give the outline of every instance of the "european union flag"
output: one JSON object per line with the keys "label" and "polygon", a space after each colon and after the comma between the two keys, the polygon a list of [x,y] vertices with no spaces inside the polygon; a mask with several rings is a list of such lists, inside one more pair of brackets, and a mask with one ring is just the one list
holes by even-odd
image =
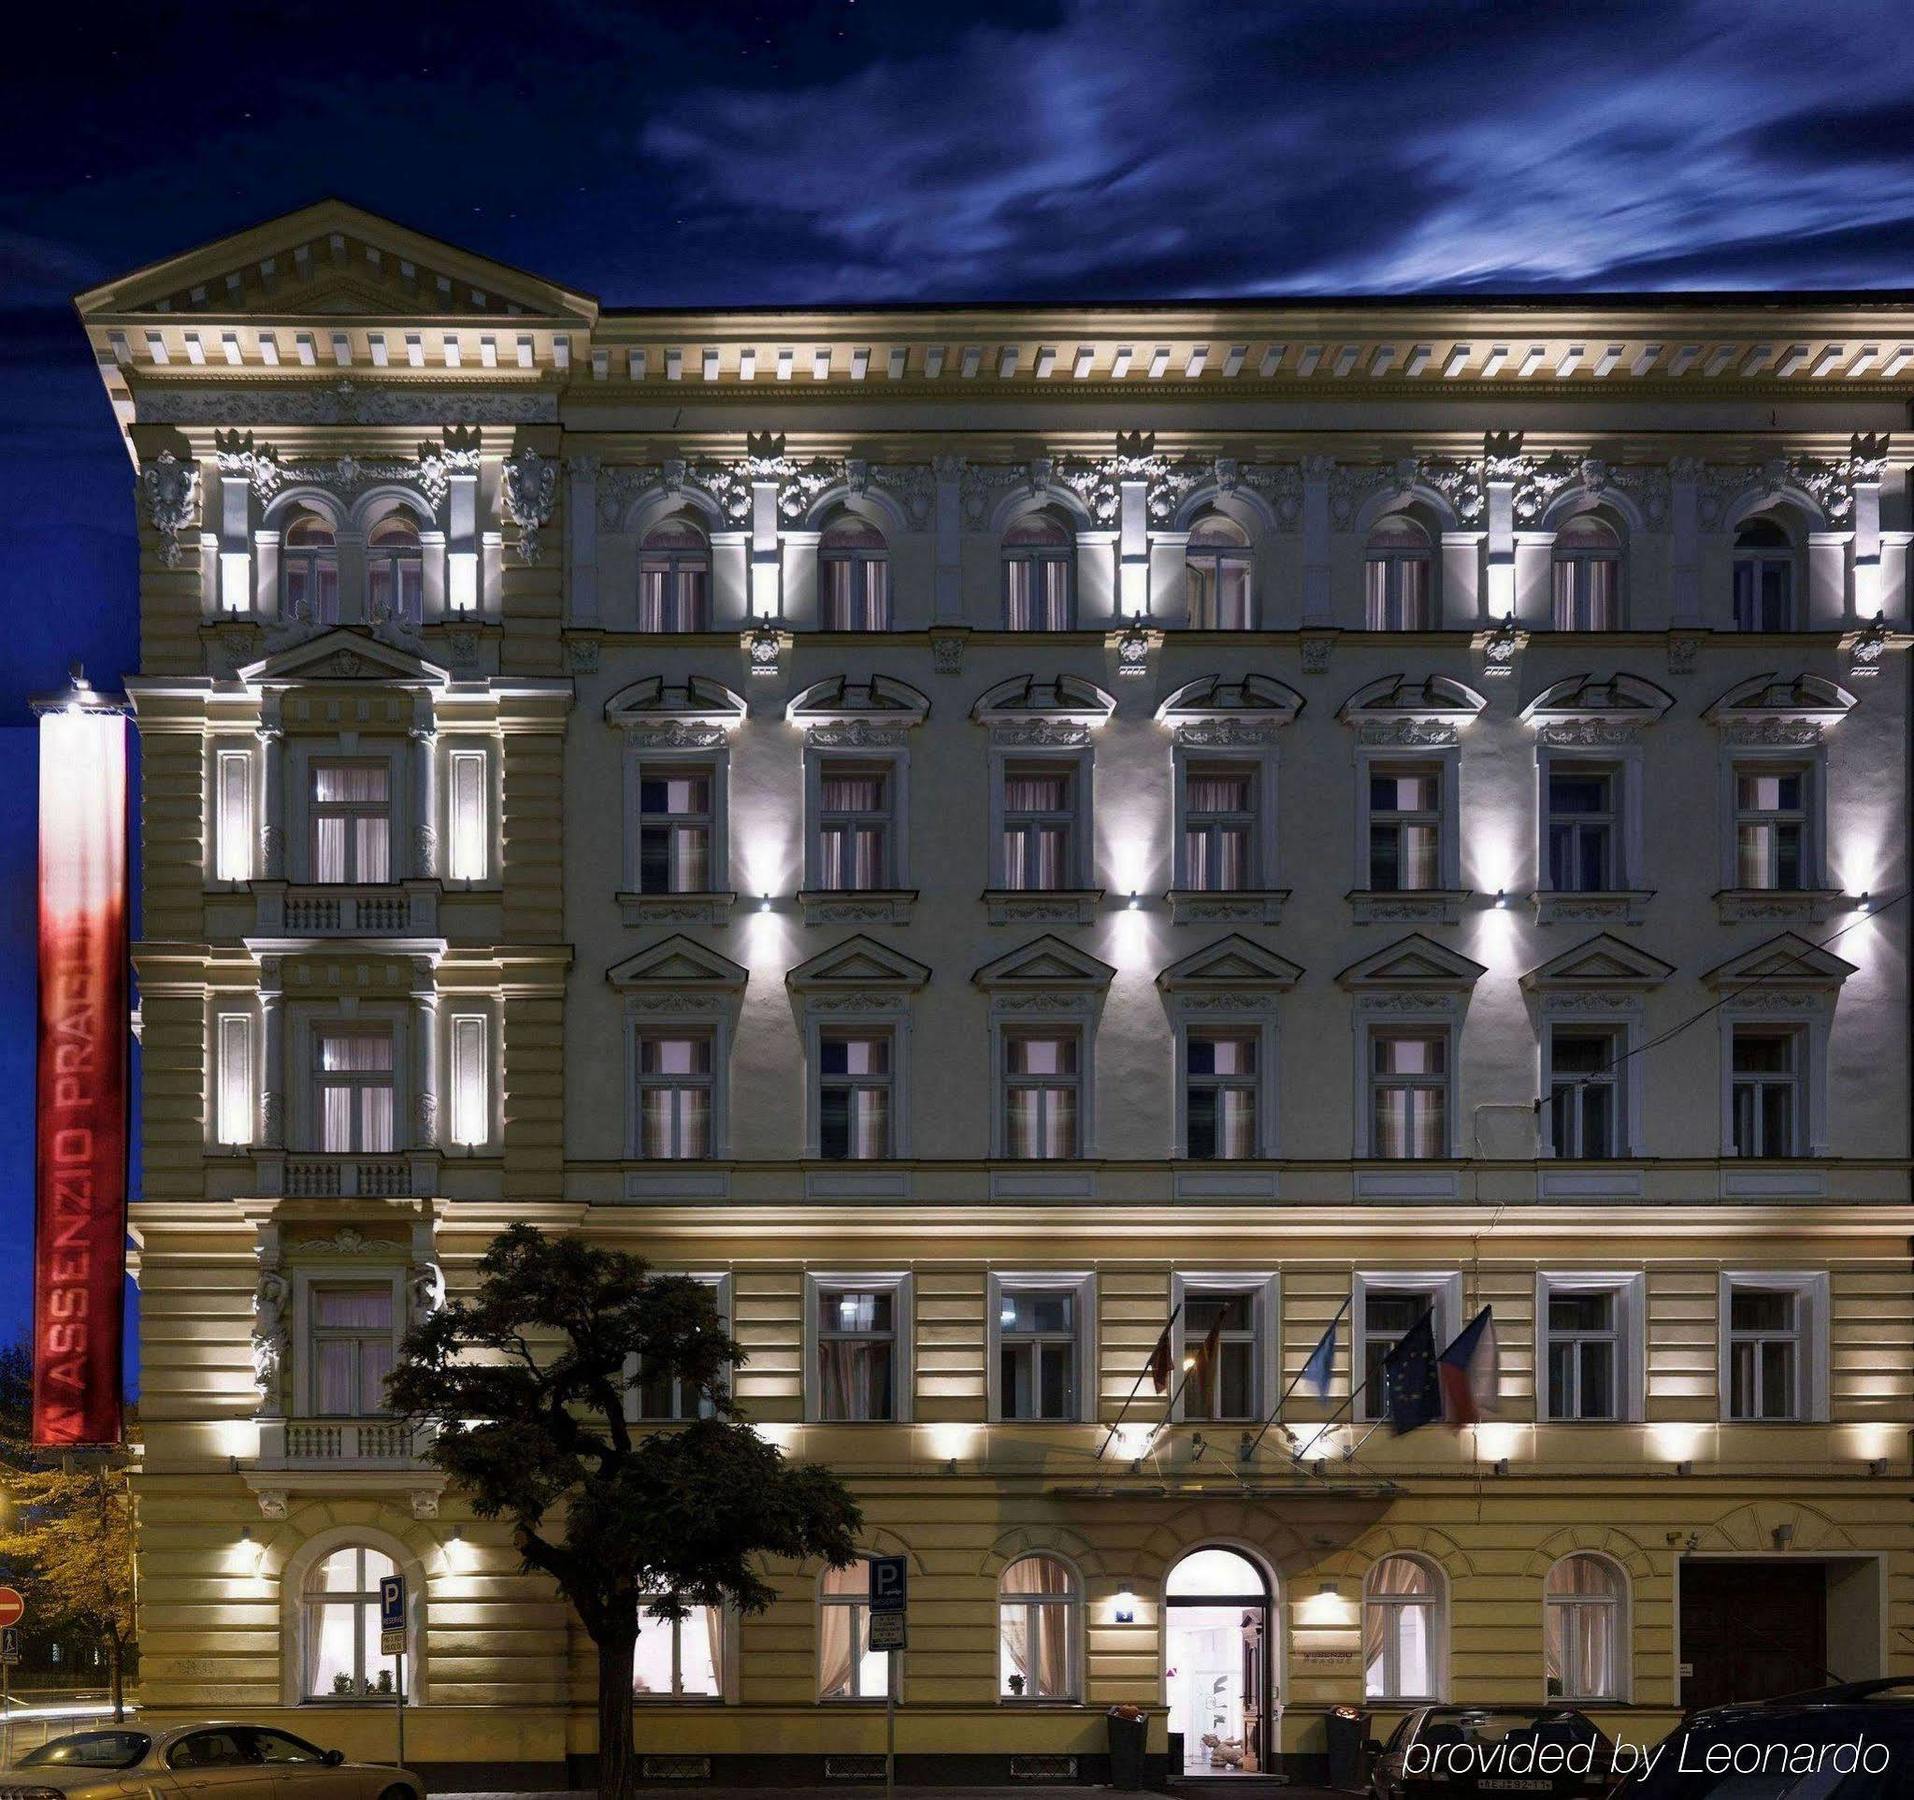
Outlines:
{"label": "european union flag", "polygon": [[1405,1434],[1442,1417],[1441,1388],[1430,1314],[1425,1314],[1388,1353],[1381,1366],[1384,1410],[1396,1435]]}

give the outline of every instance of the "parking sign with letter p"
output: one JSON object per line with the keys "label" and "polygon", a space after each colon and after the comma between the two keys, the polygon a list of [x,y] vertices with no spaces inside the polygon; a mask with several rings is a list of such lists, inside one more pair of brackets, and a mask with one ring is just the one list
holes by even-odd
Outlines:
{"label": "parking sign with letter p", "polygon": [[872,1557],[869,1562],[870,1606],[873,1612],[903,1612],[907,1605],[907,1559],[902,1556]]}

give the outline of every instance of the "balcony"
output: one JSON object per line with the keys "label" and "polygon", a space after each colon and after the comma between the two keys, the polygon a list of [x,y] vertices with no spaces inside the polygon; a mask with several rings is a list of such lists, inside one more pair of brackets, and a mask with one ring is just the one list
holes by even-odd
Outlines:
{"label": "balcony", "polygon": [[428,880],[397,884],[356,886],[315,884],[255,883],[255,933],[261,937],[352,938],[424,937],[436,935],[438,928],[438,884]]}
{"label": "balcony", "polygon": [[257,1469],[275,1471],[317,1471],[417,1467],[430,1440],[430,1428],[419,1428],[402,1419],[387,1418],[329,1419],[262,1419]]}
{"label": "balcony", "polygon": [[438,1190],[439,1157],[436,1152],[336,1153],[256,1151],[255,1160],[261,1193],[295,1199],[379,1199],[432,1197]]}

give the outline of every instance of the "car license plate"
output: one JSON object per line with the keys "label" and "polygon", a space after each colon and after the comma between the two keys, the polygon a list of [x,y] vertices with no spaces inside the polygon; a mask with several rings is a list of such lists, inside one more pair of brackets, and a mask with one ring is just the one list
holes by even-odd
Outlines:
{"label": "car license plate", "polygon": [[1483,1777],[1478,1779],[1476,1785],[1479,1790],[1537,1792],[1551,1792],[1554,1784],[1545,1778],[1495,1777]]}

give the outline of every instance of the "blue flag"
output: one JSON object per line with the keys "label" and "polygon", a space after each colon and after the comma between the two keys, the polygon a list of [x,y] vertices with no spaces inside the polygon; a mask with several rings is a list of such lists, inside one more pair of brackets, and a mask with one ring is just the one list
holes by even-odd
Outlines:
{"label": "blue flag", "polygon": [[1425,1314],[1388,1353],[1381,1365],[1384,1411],[1397,1435],[1405,1434],[1442,1417],[1441,1388],[1430,1316]]}
{"label": "blue flag", "polygon": [[1319,1399],[1326,1398],[1331,1380],[1337,1345],[1338,1328],[1341,1316],[1340,1311],[1312,1350],[1303,1367],[1301,1377],[1302,1382],[1311,1388]]}

